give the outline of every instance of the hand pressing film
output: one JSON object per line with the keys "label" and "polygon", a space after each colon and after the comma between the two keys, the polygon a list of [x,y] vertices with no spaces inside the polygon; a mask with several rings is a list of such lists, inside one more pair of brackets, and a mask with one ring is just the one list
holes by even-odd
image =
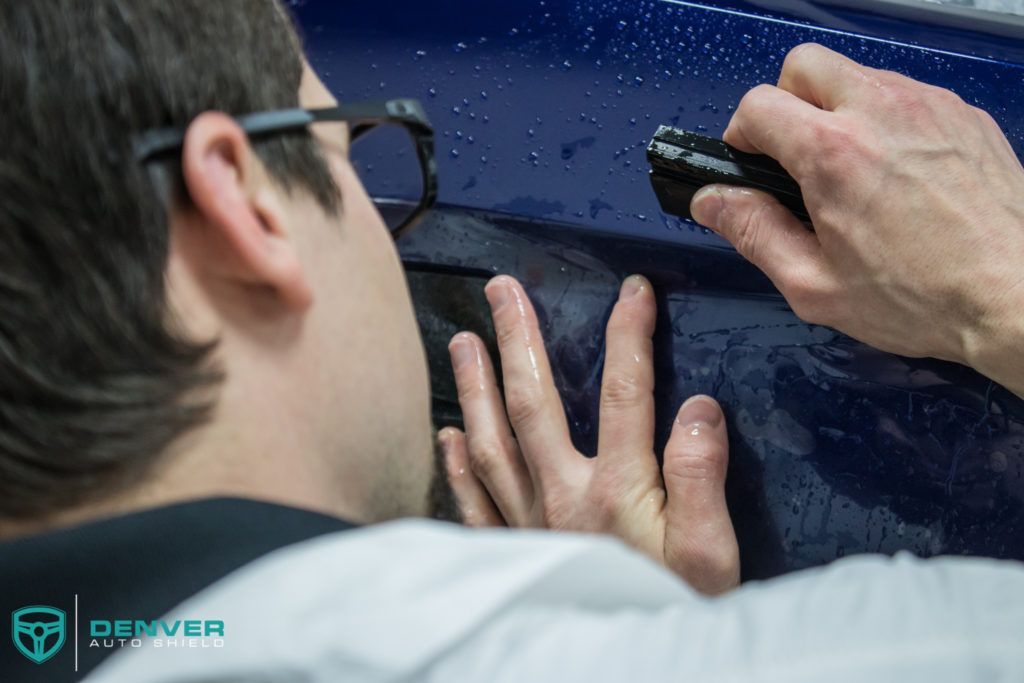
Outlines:
{"label": "hand pressing film", "polygon": [[484,290],[491,306],[503,371],[504,396],[499,392],[492,364],[481,339],[467,331],[455,335],[449,346],[466,432],[449,427],[439,433],[451,483],[467,525],[534,527],[613,534],[668,567],[701,592],[717,595],[738,585],[739,553],[724,495],[728,450],[725,422],[718,404],[707,396],[694,396],[679,408],[660,470],[655,456],[652,339],[657,311],[651,284],[640,275],[626,278],[607,326],[605,362],[600,401],[598,455],[589,459],[573,448],[562,403],[554,383],[534,309],[521,285],[509,276],[497,276]]}

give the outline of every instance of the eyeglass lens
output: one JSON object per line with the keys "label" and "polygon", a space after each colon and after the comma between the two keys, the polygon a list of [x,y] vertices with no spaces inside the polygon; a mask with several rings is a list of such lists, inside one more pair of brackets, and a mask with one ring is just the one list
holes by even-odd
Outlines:
{"label": "eyeglass lens", "polygon": [[397,124],[383,123],[367,131],[351,142],[350,159],[368,194],[376,205],[389,229],[393,231],[403,225],[416,209],[425,192],[423,174],[413,138],[405,127]]}

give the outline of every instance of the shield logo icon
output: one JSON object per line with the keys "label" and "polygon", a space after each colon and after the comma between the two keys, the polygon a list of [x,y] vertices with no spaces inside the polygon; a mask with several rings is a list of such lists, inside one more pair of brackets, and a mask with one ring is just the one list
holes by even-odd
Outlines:
{"label": "shield logo icon", "polygon": [[62,610],[48,606],[34,605],[20,608],[12,612],[12,637],[17,650],[27,658],[37,664],[42,664],[60,651],[66,639],[66,613]]}

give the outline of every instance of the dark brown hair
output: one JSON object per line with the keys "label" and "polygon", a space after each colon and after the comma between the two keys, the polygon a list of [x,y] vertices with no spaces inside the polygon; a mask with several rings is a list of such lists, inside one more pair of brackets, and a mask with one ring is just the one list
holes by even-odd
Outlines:
{"label": "dark brown hair", "polygon": [[[177,334],[169,320],[164,281],[168,250],[168,197],[182,196],[178,159],[139,164],[132,157],[132,135],[151,127],[184,126],[205,109],[234,113],[297,106],[303,56],[288,15],[272,0],[33,0],[0,3],[0,519],[34,518],[80,503],[139,479],[175,438],[206,420],[220,375],[209,361],[212,344],[195,344]],[[308,191],[329,211],[340,201],[325,162],[308,131],[255,140],[252,145],[275,179],[289,190]]]}

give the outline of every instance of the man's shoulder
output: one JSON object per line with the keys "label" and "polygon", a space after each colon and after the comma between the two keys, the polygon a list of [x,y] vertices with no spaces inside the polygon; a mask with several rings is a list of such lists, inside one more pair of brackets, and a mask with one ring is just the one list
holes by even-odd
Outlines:
{"label": "man's shoulder", "polygon": [[[928,652],[930,672],[947,672],[935,680],[951,680],[982,651],[1008,671],[1018,671],[1024,663],[1015,642],[1024,618],[1024,572],[1020,564],[974,559],[921,560],[909,557],[861,556],[776,581],[748,584],[716,601],[700,597],[664,569],[614,540],[597,536],[528,531],[473,530],[436,522],[402,521],[324,536],[277,551],[243,568],[173,610],[167,620],[214,619],[224,622],[223,647],[188,651],[142,647],[120,654],[97,672],[99,681],[322,680],[493,680],[499,672],[507,680],[602,680],[606,679],[675,680],[685,673],[695,679],[763,680],[822,680],[840,664],[850,669],[848,680],[864,680],[916,660],[907,653]],[[820,658],[821,651],[847,653],[842,657]],[[934,653],[934,642],[947,649]]]}
{"label": "man's shoulder", "polygon": [[215,619],[224,622],[223,648],[185,652],[143,647],[113,660],[99,672],[101,680],[129,680],[143,670],[177,672],[185,681],[189,672],[206,676],[219,671],[232,674],[300,663],[315,667],[317,660],[328,656],[336,668],[352,671],[415,671],[484,626],[513,603],[518,609],[530,604],[604,610],[613,606],[652,607],[693,597],[693,592],[673,575],[613,539],[599,536],[515,530],[472,530],[448,523],[406,519],[323,536],[269,554],[219,581],[173,610],[167,619]]}
{"label": "man's shoulder", "polygon": [[578,569],[586,566],[593,582],[608,590],[610,578],[639,572],[649,579],[660,599],[666,590],[685,595],[691,591],[673,575],[612,537],[531,530],[471,529],[453,524],[428,520],[400,520],[322,536],[267,555],[196,596],[196,600],[229,601],[237,594],[273,586],[281,590],[265,597],[281,603],[283,609],[303,599],[318,601],[329,595],[339,606],[371,597],[378,600],[421,597],[451,589],[462,591],[479,583],[485,584],[490,595],[518,591],[516,597],[522,599],[521,588],[570,574],[579,586]]}

